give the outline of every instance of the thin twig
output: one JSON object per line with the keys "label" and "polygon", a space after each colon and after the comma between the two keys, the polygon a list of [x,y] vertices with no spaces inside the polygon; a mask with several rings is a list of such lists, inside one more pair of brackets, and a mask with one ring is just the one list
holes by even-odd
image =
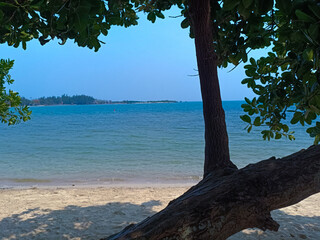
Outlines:
{"label": "thin twig", "polygon": [[178,18],[183,16],[182,13],[181,15],[175,16],[169,16],[169,18]]}

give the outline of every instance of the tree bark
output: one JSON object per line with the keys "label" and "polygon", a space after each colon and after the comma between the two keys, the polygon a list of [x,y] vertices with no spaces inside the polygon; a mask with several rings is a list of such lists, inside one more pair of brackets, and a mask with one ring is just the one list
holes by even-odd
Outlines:
{"label": "tree bark", "polygon": [[320,191],[320,146],[313,146],[307,149],[281,159],[271,158],[255,164],[251,164],[240,170],[218,177],[213,174],[209,174],[198,184],[190,189],[184,194],[172,202],[163,210],[138,224],[129,226],[119,233],[109,237],[103,240],[125,240],[129,239],[150,240],[202,240],[212,239],[223,240],[244,229],[256,227],[265,230],[278,231],[279,224],[271,218],[270,211],[297,203],[307,197]]}
{"label": "tree bark", "polygon": [[222,105],[218,76],[217,71],[216,55],[213,48],[213,42],[210,0],[189,0],[189,13],[191,20],[192,28],[194,32],[197,61],[201,88],[203,107],[203,112],[205,124],[205,152],[204,175],[205,176],[211,172],[228,168],[237,169],[235,165],[230,161],[227,130],[225,120],[225,114]]}

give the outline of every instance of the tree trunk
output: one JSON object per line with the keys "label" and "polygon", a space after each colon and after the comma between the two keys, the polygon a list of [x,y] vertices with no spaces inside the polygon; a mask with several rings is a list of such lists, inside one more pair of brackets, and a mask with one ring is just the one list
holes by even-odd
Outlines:
{"label": "tree trunk", "polygon": [[230,161],[225,116],[222,106],[217,70],[216,56],[213,46],[210,0],[189,0],[189,11],[192,28],[194,32],[197,59],[203,104],[203,110],[205,125],[205,154],[204,179],[181,196],[172,202],[163,210],[138,224],[129,226],[119,233],[109,237],[104,240],[125,240],[129,239],[150,240],[206,240],[210,239],[223,240],[243,229],[255,227],[277,231],[279,226],[271,217],[270,211],[296,203],[309,196],[320,191],[320,146],[310,148],[282,159],[271,158],[256,164],[250,165],[240,170]]}
{"label": "tree trunk", "polygon": [[225,114],[222,105],[218,76],[217,71],[216,55],[213,48],[213,40],[212,33],[210,0],[189,0],[189,9],[192,27],[194,32],[197,61],[201,88],[205,126],[205,153],[204,176],[205,176],[211,172],[228,168],[235,169],[237,168],[230,160],[229,153],[228,138],[225,120]]}
{"label": "tree trunk", "polygon": [[270,211],[294,204],[315,193],[320,192],[320,146],[313,146],[307,149],[281,159],[272,158],[255,164],[251,164],[244,168],[224,176],[217,177],[213,174],[208,174],[202,181],[172,202],[163,210],[138,224],[129,226],[119,233],[109,237],[103,240],[125,240],[129,239],[150,240],[206,240],[210,239],[223,240],[243,229],[256,227],[263,230],[267,229],[277,231],[279,226],[271,217]]}

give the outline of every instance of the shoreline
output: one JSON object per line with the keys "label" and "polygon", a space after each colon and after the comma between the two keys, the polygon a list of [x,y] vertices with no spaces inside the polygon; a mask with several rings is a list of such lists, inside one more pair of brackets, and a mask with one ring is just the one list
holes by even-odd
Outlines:
{"label": "shoreline", "polygon": [[[189,187],[165,186],[151,186],[147,187],[141,186],[121,187],[117,186],[65,187],[14,189],[1,189],[0,212],[0,239],[5,240],[51,239],[94,240],[111,235],[121,230],[129,224],[138,222],[152,215],[161,210],[172,200],[186,191]],[[320,192],[292,206],[271,212],[273,217],[280,225],[279,232],[263,231],[256,229],[247,229],[227,239],[230,240],[251,240],[308,239],[315,240],[320,239]]]}
{"label": "shoreline", "polygon": [[[101,105],[128,105],[151,104],[162,104],[171,103],[169,104],[176,103],[199,103],[203,102],[201,100],[197,101],[196,100],[192,101],[186,100],[180,100],[156,101],[138,101],[132,100],[134,101],[127,101],[129,102],[123,101],[114,101],[110,103],[103,103],[83,104],[62,104],[42,105],[26,105],[29,107],[39,107],[58,106],[74,106]],[[245,103],[245,101],[240,99],[241,100],[224,100],[221,102],[238,102]]]}
{"label": "shoreline", "polygon": [[0,190],[5,189],[16,189],[21,190],[34,188],[41,189],[46,189],[65,188],[69,189],[76,188],[114,188],[146,188],[153,187],[157,188],[172,187],[190,187],[195,185],[201,180],[200,176],[199,178],[190,178],[175,180],[165,180],[161,179],[157,180],[143,179],[136,179],[132,180],[124,179],[118,179],[106,181],[81,181],[77,180],[65,179],[57,181],[53,180],[35,179],[20,179],[16,180],[8,179],[0,181]]}
{"label": "shoreline", "polygon": [[122,182],[118,182],[120,183],[100,184],[69,184],[53,185],[39,185],[35,184],[31,185],[27,185],[21,186],[22,185],[10,186],[0,186],[0,192],[3,190],[20,190],[37,189],[42,190],[63,189],[88,189],[103,188],[107,189],[114,188],[135,188],[139,189],[148,188],[189,188],[197,184],[197,182],[191,183],[192,182],[184,183],[148,183],[128,182],[124,183]]}
{"label": "shoreline", "polygon": [[76,106],[101,105],[125,105],[144,104],[152,104],[175,103],[179,103],[188,102],[186,101],[181,101],[170,100],[166,101],[131,101],[125,102],[127,101],[122,101],[116,102],[116,101],[109,103],[101,103],[83,104],[53,104],[47,105],[43,104],[33,105],[26,105],[29,107],[39,107],[58,106]]}

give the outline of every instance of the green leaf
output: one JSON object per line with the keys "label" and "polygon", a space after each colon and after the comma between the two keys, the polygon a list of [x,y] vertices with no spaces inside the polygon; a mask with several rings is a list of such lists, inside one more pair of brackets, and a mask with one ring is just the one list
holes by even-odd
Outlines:
{"label": "green leaf", "polygon": [[253,79],[251,78],[246,78],[241,81],[242,84],[246,84],[251,80]]}
{"label": "green leaf", "polygon": [[316,22],[316,19],[315,19],[311,16],[305,13],[299,9],[298,8],[295,12],[295,14],[298,18],[300,20],[307,22]]}
{"label": "green leaf", "polygon": [[253,126],[260,126],[261,125],[261,121],[260,117],[256,117],[253,124],[255,125]]}
{"label": "green leaf", "polygon": [[227,11],[229,11],[233,9],[237,6],[239,5],[240,1],[238,0],[225,0],[223,3],[223,9]]}
{"label": "green leaf", "polygon": [[155,14],[153,13],[155,12],[151,12],[147,15],[147,19],[153,23],[155,22],[156,18]]}
{"label": "green leaf", "polygon": [[308,3],[308,7],[319,20],[320,18],[320,6],[318,5],[313,4],[315,5],[309,5]]}
{"label": "green leaf", "polygon": [[251,65],[256,66],[257,66],[256,62],[254,58],[250,58],[250,61]]}
{"label": "green leaf", "polygon": [[304,50],[303,53],[303,58],[308,61],[314,60],[313,59],[313,49],[309,48],[308,48]]}
{"label": "green leaf", "polygon": [[[258,73],[257,75],[256,69],[252,68],[248,69],[245,71],[246,76],[252,79],[253,80],[257,79]],[[248,81],[251,82],[253,85],[254,83],[254,81]]]}
{"label": "green leaf", "polygon": [[253,0],[242,0],[242,2],[245,8],[247,8],[252,4]]}
{"label": "green leaf", "polygon": [[289,140],[292,140],[290,141],[295,140],[295,137],[294,136],[290,134],[291,135],[288,135]]}
{"label": "green leaf", "polygon": [[313,105],[309,105],[310,109],[315,113],[320,115],[320,109]]}
{"label": "green leaf", "polygon": [[302,113],[300,112],[295,112],[293,117],[290,122],[291,124],[295,124],[299,122],[300,118],[302,117]]}
{"label": "green leaf", "polygon": [[186,17],[181,23],[181,27],[184,29],[189,27],[190,25],[189,21]]}
{"label": "green leaf", "polygon": [[222,67],[225,68],[228,66],[228,61],[226,60],[224,60],[222,64]]}
{"label": "green leaf", "polygon": [[262,136],[263,134],[263,138],[265,141],[268,137],[268,140],[270,140],[270,131],[268,130],[264,130],[262,131],[261,132]]}
{"label": "green leaf", "polygon": [[258,13],[262,14],[266,14],[268,11],[272,10],[273,6],[273,0],[266,0],[260,1],[262,0],[258,0],[255,2],[257,6]]}
{"label": "green leaf", "polygon": [[26,49],[26,42],[24,41],[22,41],[22,47],[25,51]]}
{"label": "green leaf", "polygon": [[248,123],[251,124],[251,118],[247,115],[241,115],[240,117],[243,121]]}
{"label": "green leaf", "polygon": [[163,19],[166,17],[159,11],[155,11],[156,16],[159,18]]}
{"label": "green leaf", "polygon": [[288,126],[284,124],[282,127],[282,128],[284,132],[288,132],[289,131],[289,127]]}
{"label": "green leaf", "polygon": [[292,3],[291,0],[277,0],[276,3],[276,7],[280,10],[287,14],[291,12],[291,7]]}
{"label": "green leaf", "polygon": [[240,14],[244,19],[248,19],[250,16],[252,11],[249,9],[248,9],[241,3],[240,5],[239,3],[238,10],[238,11]]}
{"label": "green leaf", "polygon": [[281,139],[282,135],[280,133],[276,132],[275,137],[275,139]]}
{"label": "green leaf", "polygon": [[245,101],[249,104],[251,105],[251,101],[246,97],[245,96]]}
{"label": "green leaf", "polygon": [[76,12],[75,11],[76,20],[78,21],[75,21],[75,26],[79,32],[80,32],[84,31],[87,27],[89,20],[88,16],[91,8],[91,4],[89,2],[85,1],[80,1],[81,5],[79,5]]}
{"label": "green leaf", "polygon": [[241,106],[244,110],[244,111],[252,109],[252,106],[248,104],[242,104]]}
{"label": "green leaf", "polygon": [[9,3],[1,2],[0,3],[0,7],[11,7],[16,8],[18,7],[14,5]]}
{"label": "green leaf", "polygon": [[307,129],[307,133],[309,133],[310,137],[314,137],[318,135],[320,135],[320,128],[316,126],[317,127],[311,127]]}
{"label": "green leaf", "polygon": [[105,36],[109,35],[108,34],[108,30],[110,29],[110,26],[106,23],[105,22],[100,24],[101,25],[100,29],[102,34]]}
{"label": "green leaf", "polygon": [[320,29],[319,24],[311,24],[309,28],[308,27],[308,32],[311,38],[315,40],[316,42],[319,37],[319,30],[320,32],[319,27]]}

